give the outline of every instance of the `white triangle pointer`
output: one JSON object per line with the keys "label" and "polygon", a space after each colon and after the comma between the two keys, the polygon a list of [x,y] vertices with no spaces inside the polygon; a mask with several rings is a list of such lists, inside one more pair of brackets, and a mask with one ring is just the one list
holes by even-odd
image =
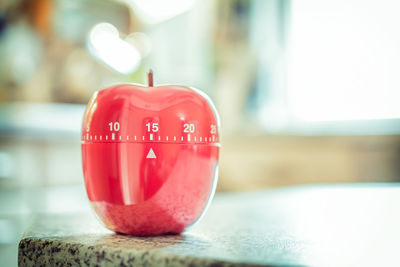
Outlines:
{"label": "white triangle pointer", "polygon": [[153,150],[152,149],[151,147],[146,157],[147,158],[156,158],[156,156]]}

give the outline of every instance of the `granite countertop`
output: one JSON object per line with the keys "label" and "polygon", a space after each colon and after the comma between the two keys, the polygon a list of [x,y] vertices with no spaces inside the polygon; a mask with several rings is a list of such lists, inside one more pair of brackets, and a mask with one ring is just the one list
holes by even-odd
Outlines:
{"label": "granite countertop", "polygon": [[189,266],[251,266],[255,265],[272,266],[400,266],[398,251],[400,244],[400,186],[393,184],[371,184],[363,185],[304,186],[247,193],[218,194],[201,222],[181,235],[169,235],[145,238],[114,234],[103,227],[89,209],[74,213],[37,215],[32,225],[20,242],[18,260],[20,266],[138,266],[146,265]]}

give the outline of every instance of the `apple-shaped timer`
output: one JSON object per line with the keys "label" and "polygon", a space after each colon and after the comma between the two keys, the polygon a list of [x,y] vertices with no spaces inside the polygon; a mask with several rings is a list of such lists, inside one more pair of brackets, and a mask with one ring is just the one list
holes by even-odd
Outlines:
{"label": "apple-shaped timer", "polygon": [[178,85],[153,86],[153,73],[149,71],[149,86],[130,84],[120,84],[95,92],[87,107],[84,118],[82,133],[82,153],[84,177],[88,196],[93,208],[106,227],[116,232],[141,236],[156,235],[167,233],[179,233],[195,223],[204,213],[214,194],[217,181],[219,146],[219,120],[216,109],[207,95],[195,89]]}

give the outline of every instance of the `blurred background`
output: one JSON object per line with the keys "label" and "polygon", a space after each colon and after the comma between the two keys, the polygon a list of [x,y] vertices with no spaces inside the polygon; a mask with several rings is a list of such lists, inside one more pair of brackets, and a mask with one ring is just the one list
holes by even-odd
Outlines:
{"label": "blurred background", "polygon": [[[370,1],[354,0],[305,0],[301,1],[279,0],[117,0],[1,0],[0,5],[0,255],[15,253],[17,247],[7,246],[19,239],[29,213],[60,209],[53,206],[66,191],[43,192],[43,188],[78,186],[84,193],[80,153],[80,126],[85,106],[94,91],[117,82],[145,83],[146,73],[150,67],[154,70],[156,83],[184,84],[199,88],[211,96],[220,112],[222,124],[222,144],[218,192],[250,190],[299,184],[351,182],[398,182],[400,178],[400,15],[400,3],[395,0]],[[64,206],[68,209],[76,203],[71,197]],[[83,192],[75,197],[85,199]]]}

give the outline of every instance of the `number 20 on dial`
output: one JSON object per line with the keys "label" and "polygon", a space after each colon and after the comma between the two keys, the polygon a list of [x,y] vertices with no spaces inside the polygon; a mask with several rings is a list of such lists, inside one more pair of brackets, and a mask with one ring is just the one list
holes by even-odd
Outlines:
{"label": "number 20 on dial", "polygon": [[183,132],[186,133],[194,133],[195,131],[195,125],[193,124],[186,123],[184,124],[184,128]]}

